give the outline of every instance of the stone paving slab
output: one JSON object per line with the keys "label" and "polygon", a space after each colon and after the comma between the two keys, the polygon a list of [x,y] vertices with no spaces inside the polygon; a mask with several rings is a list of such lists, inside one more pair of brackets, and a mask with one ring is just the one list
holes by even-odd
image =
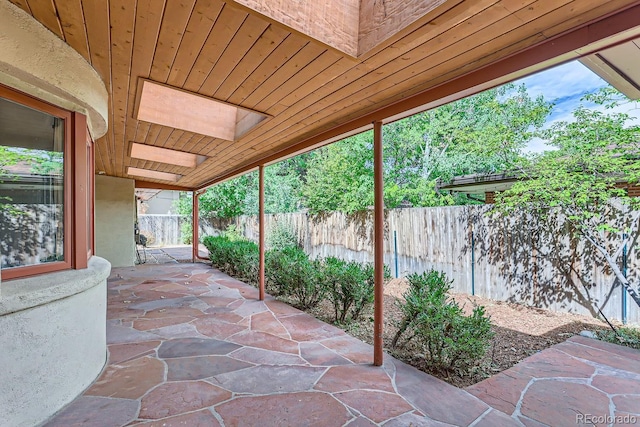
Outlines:
{"label": "stone paving slab", "polygon": [[640,425],[640,351],[583,337],[577,336],[526,359],[515,366],[493,377],[465,389],[494,408],[503,412],[527,426],[626,425]]}
{"label": "stone paving slab", "polygon": [[[506,372],[465,391],[452,386],[388,356],[383,367],[372,367],[372,347],[269,296],[265,302],[255,301],[256,290],[203,263],[179,263],[114,269],[108,283],[107,329],[109,360],[102,374],[87,391],[48,422],[47,426],[256,426],[502,426],[549,425],[550,417],[568,416],[562,408],[577,407],[586,396],[598,405],[608,404],[617,415],[634,414],[639,406],[637,385],[640,381],[640,373],[619,370],[620,363],[636,354],[578,339],[570,340],[565,346],[542,353]],[[549,405],[558,405],[558,410],[547,409]],[[608,358],[612,365],[602,365]],[[586,350],[584,359],[580,350]]]}

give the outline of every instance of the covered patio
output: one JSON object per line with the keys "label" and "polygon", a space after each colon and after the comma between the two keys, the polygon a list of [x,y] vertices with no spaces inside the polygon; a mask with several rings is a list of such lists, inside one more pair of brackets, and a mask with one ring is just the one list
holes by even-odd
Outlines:
{"label": "covered patio", "polygon": [[639,352],[579,337],[535,355],[509,370],[463,391],[386,355],[381,369],[371,366],[371,347],[338,329],[268,296],[259,302],[257,289],[234,279],[204,263],[168,264],[115,268],[108,280],[107,340],[109,351],[108,365],[94,384],[46,425],[51,426],[122,426],[129,425],[186,426],[247,425],[312,426],[433,426],[448,425],[463,426],[580,425],[578,414],[601,416],[640,416],[640,356]]}
{"label": "covered patio", "polygon": [[[56,171],[29,173],[51,178],[50,186],[24,184],[44,200],[34,208],[47,208],[46,223],[23,224],[15,219],[23,207],[10,202],[2,227],[17,237],[2,255],[8,259],[0,274],[0,366],[0,420],[12,426],[53,425],[120,425],[157,420],[159,425],[302,425],[396,425],[520,425],[521,408],[510,417],[473,396],[394,360],[383,354],[384,196],[383,125],[573,59],[590,57],[625,44],[635,52],[640,31],[639,0],[411,1],[336,0],[325,2],[246,0],[0,0],[0,115],[5,153],[32,152],[26,163],[46,153],[55,160]],[[373,128],[374,134],[375,216],[375,338],[373,348],[264,295],[264,169],[271,164]],[[193,262],[198,258],[198,196],[209,187],[256,169],[260,176],[260,286],[259,291],[199,263],[135,266],[135,188],[190,191],[193,203]],[[616,376],[618,371],[605,364],[599,374]],[[554,395],[542,405],[568,404]],[[4,189],[15,198],[13,180],[7,179]],[[591,403],[578,396],[569,406]],[[638,368],[624,374],[637,382]],[[105,289],[109,293],[105,320]]]}

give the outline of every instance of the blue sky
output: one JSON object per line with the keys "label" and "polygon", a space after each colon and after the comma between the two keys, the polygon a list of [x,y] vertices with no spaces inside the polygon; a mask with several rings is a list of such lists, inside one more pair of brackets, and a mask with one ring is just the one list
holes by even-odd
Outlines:
{"label": "blue sky", "polygon": [[[556,121],[572,121],[572,111],[580,104],[580,99],[584,94],[592,92],[609,84],[577,61],[573,61],[519,80],[514,83],[518,84],[523,83],[527,86],[529,94],[533,97],[543,95],[546,100],[555,102],[553,110],[547,121],[547,126]],[[526,151],[542,151],[548,148],[541,139],[536,139],[529,144]],[[627,112],[637,117],[637,121],[640,122],[640,111],[632,109],[632,106],[627,105],[614,110]],[[592,108],[602,108],[597,105]]]}
{"label": "blue sky", "polygon": [[570,120],[572,112],[579,103],[580,99],[584,94],[592,92],[600,88],[608,85],[605,81],[577,61],[573,61],[516,81],[517,84],[524,83],[527,87],[529,93],[532,97],[536,97],[541,94],[549,101],[555,101],[555,105],[549,120],[551,122],[559,120]]}

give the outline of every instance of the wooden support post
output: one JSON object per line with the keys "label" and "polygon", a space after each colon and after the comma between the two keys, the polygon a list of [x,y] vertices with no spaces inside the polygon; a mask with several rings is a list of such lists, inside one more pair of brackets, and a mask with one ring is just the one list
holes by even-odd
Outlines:
{"label": "wooden support post", "polygon": [[375,285],[374,300],[374,366],[381,366],[383,363],[383,321],[384,317],[383,308],[384,262],[384,193],[383,160],[382,122],[376,121],[374,124],[374,281]]}
{"label": "wooden support post", "polygon": [[198,231],[199,227],[199,191],[193,191],[192,194],[192,261],[194,264],[199,257]]}
{"label": "wooden support post", "polygon": [[265,296],[265,211],[264,206],[265,202],[264,197],[265,190],[264,185],[264,165],[260,165],[259,168],[259,242],[259,300],[264,300]]}

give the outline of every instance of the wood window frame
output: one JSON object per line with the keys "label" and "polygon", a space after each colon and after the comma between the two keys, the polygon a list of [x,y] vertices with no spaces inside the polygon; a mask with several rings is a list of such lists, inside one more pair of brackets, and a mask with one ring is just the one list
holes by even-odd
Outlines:
{"label": "wood window frame", "polygon": [[[63,153],[64,165],[63,177],[64,181],[63,213],[64,235],[64,260],[32,265],[14,267],[1,270],[2,281],[71,269],[87,269],[88,261],[95,249],[93,216],[94,202],[94,158],[93,145],[87,127],[86,115],[66,110],[0,84],[0,97],[27,107],[46,113],[64,120],[64,149]],[[91,248],[87,248],[89,242]]]}

